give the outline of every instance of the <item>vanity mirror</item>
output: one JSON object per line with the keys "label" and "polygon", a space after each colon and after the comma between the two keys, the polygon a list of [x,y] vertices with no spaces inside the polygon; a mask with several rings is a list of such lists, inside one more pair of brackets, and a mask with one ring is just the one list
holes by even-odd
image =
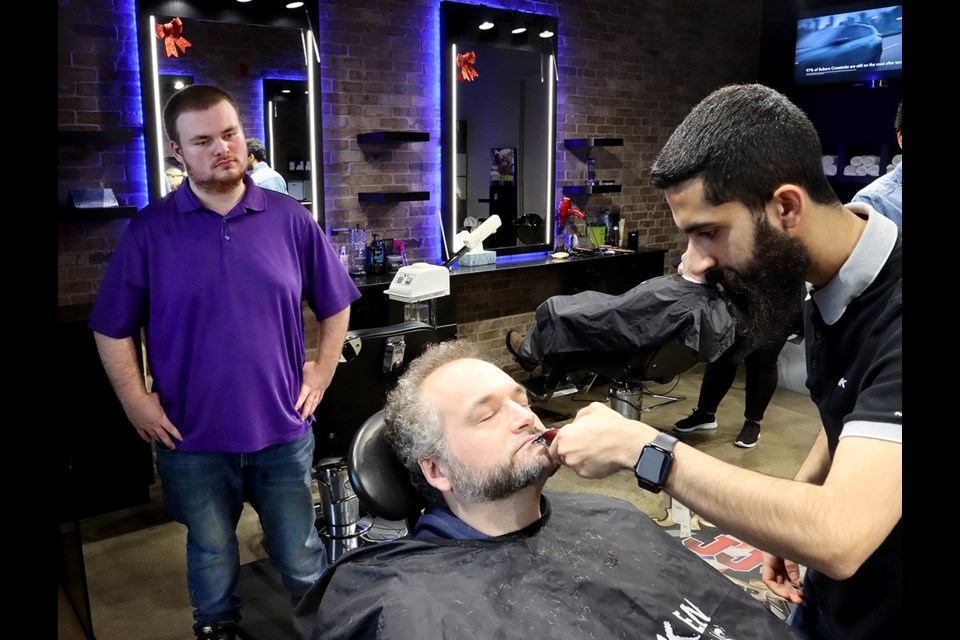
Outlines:
{"label": "vanity mirror", "polygon": [[481,223],[492,214],[500,215],[501,229],[484,241],[484,248],[505,255],[552,249],[554,226],[557,18],[549,16],[444,1],[440,3],[441,51],[442,220],[447,248],[468,217]]}
{"label": "vanity mirror", "polygon": [[[245,136],[261,138],[270,156],[269,164],[286,178],[290,192],[313,212],[315,220],[324,225],[321,126],[321,110],[318,102],[320,78],[317,44],[311,32],[317,23],[316,4],[288,10],[285,2],[238,3],[234,0],[137,0],[137,21],[149,191],[150,199],[160,198],[171,189],[164,172],[171,154],[162,122],[162,107],[179,83],[209,83],[229,91],[237,101]],[[165,44],[156,34],[177,17],[182,21],[181,35],[191,44],[184,49],[176,48],[177,56],[165,56]]]}

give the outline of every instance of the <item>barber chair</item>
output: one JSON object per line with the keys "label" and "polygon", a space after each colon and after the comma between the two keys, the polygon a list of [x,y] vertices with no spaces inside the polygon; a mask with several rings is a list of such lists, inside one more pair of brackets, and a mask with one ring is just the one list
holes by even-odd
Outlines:
{"label": "barber chair", "polygon": [[354,436],[347,458],[350,482],[366,511],[385,520],[404,521],[409,532],[427,503],[410,482],[408,471],[393,452],[384,436],[385,424],[382,409],[368,418]]}
{"label": "barber chair", "polygon": [[360,502],[348,474],[347,455],[355,436],[365,423],[384,406],[387,392],[396,382],[408,363],[420,355],[428,345],[440,341],[436,328],[421,322],[407,322],[387,327],[349,331],[345,337],[341,359],[330,385],[315,412],[314,433],[316,442],[314,456],[314,474],[321,497],[317,506],[317,526],[331,562],[335,561],[343,552],[358,547],[369,525],[362,524]]}
{"label": "barber chair", "polygon": [[[546,393],[533,398],[538,401],[547,401],[562,382],[576,380],[576,372],[587,372],[586,379],[581,373],[580,382],[576,382],[579,392],[586,392],[601,378],[610,380],[609,398],[612,409],[629,419],[639,420],[641,414],[661,406],[686,399],[686,397],[657,392],[649,387],[669,384],[698,363],[698,352],[691,347],[677,343],[667,343],[656,347],[625,352],[577,352],[549,355],[544,358],[544,363],[551,368]],[[658,403],[647,407],[643,406],[643,395],[659,399]]]}

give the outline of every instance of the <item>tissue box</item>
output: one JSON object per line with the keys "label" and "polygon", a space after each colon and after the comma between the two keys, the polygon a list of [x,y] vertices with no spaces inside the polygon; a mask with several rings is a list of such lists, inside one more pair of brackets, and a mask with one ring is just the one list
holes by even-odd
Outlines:
{"label": "tissue box", "polygon": [[496,257],[496,253],[493,251],[483,250],[479,251],[469,252],[463,255],[459,260],[459,264],[462,266],[475,266],[495,263]]}
{"label": "tissue box", "polygon": [[105,189],[91,189],[71,190],[70,195],[71,201],[74,207],[79,209],[94,208],[112,208],[120,206],[112,189],[107,188]]}

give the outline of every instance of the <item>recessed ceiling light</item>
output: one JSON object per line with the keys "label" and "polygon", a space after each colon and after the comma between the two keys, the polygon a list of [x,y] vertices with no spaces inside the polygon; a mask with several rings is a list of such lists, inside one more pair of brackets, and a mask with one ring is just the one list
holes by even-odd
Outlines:
{"label": "recessed ceiling light", "polygon": [[289,89],[282,89],[280,93],[287,94],[291,93],[291,90]]}
{"label": "recessed ceiling light", "polygon": [[515,27],[511,32],[513,34],[519,34],[523,33],[527,30],[525,26]]}
{"label": "recessed ceiling light", "polygon": [[555,35],[552,31],[548,30],[544,30],[538,35],[542,38],[549,38]]}
{"label": "recessed ceiling light", "polygon": [[484,21],[479,25],[479,29],[482,30],[488,30],[493,28],[495,24],[489,21]]}
{"label": "recessed ceiling light", "polygon": [[302,7],[305,3],[301,1],[295,1],[293,2],[288,2],[285,6],[289,9],[294,9]]}
{"label": "recessed ceiling light", "polygon": [[247,3],[251,1],[252,0],[237,0],[238,3]]}

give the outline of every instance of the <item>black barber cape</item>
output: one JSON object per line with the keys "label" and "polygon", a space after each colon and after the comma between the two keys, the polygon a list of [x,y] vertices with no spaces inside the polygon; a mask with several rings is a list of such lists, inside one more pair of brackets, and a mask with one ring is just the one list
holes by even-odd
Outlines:
{"label": "black barber cape", "polygon": [[698,352],[700,361],[713,362],[735,343],[736,323],[716,286],[693,282],[675,274],[649,279],[619,296],[593,291],[551,297],[536,308],[535,323],[538,343],[544,357],[585,352],[619,352],[656,347],[669,343],[685,344]]}
{"label": "black barber cape", "polygon": [[387,640],[492,639],[540,640],[673,639],[735,640],[793,638],[793,632],[762,605],[704,562],[628,502],[600,495],[545,492],[540,520],[522,531],[494,538],[458,540],[443,538],[404,538],[351,551],[330,567],[297,608],[296,623],[303,637],[319,640],[366,638]]}

